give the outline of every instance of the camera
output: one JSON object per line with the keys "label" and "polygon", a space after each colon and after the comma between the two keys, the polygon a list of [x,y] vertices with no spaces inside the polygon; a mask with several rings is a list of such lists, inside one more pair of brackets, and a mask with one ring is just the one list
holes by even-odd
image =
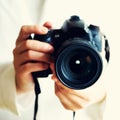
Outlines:
{"label": "camera", "polygon": [[[54,56],[55,60],[55,71],[57,76],[61,83],[68,87],[72,89],[84,89],[91,86],[92,85],[97,81],[101,74],[103,69],[103,62],[102,58],[100,54],[102,50],[102,35],[99,27],[91,24],[89,26],[85,24],[83,20],[81,20],[79,16],[75,15],[66,20],[60,29],[50,29],[46,35],[35,34],[33,38],[30,38],[36,40],[45,42],[50,44],[53,45],[53,46],[55,50],[53,54],[52,55]],[[49,69],[43,71],[35,72],[34,77],[46,77],[50,74],[52,74],[52,72],[49,67]],[[109,60],[109,54],[107,54],[108,58]]]}

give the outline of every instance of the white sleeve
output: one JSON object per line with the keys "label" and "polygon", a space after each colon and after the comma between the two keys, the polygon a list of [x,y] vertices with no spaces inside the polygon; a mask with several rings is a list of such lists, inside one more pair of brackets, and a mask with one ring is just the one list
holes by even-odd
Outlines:
{"label": "white sleeve", "polygon": [[16,100],[16,92],[15,81],[14,77],[15,79],[13,64],[6,64],[4,65],[0,65],[0,108],[9,110],[14,113],[18,115],[17,105]]}
{"label": "white sleeve", "polygon": [[85,120],[103,120],[104,119],[104,115],[106,103],[106,95],[104,98],[99,101],[95,103],[91,104],[83,109],[81,109],[77,111],[76,112],[75,116],[75,120],[82,120],[80,119]]}

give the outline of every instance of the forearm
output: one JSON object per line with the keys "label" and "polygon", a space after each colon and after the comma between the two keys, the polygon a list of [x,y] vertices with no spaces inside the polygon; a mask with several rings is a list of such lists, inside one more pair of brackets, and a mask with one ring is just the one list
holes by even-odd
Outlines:
{"label": "forearm", "polygon": [[16,89],[14,75],[14,69],[12,64],[7,64],[5,65],[1,65],[0,68],[0,75],[1,73],[0,78],[0,108],[8,109],[9,110],[16,114],[18,114],[17,106],[16,101]]}

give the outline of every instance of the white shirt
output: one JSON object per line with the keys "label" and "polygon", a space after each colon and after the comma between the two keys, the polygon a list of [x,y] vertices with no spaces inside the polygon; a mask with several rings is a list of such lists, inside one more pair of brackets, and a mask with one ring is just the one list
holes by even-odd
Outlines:
{"label": "white shirt", "polygon": [[[1,66],[0,67],[0,109],[0,120],[33,120],[34,98],[34,91],[20,95],[16,95],[16,92],[14,76],[14,69],[12,63],[9,64],[9,62],[11,62],[13,58],[12,51],[14,47],[16,39],[19,33],[20,28],[22,25],[35,24],[42,24],[46,21],[49,20],[53,23],[55,27],[59,27],[60,28],[63,23],[65,19],[67,19],[72,15],[78,15],[82,17],[86,18],[86,22],[90,17],[89,21],[99,25],[102,23],[94,19],[94,17],[91,17],[91,14],[95,16],[99,19],[98,17],[98,13],[96,13],[95,9],[97,9],[99,13],[101,8],[101,7],[97,6],[98,2],[97,2],[93,0],[94,4],[93,6],[85,0],[84,1],[80,0],[72,1],[66,0],[59,0],[61,1],[53,0],[9,0],[1,0],[0,3],[0,28],[1,38],[0,43],[1,41],[0,48],[0,53],[2,57],[0,59]],[[37,116],[38,120],[55,120],[53,119],[62,120],[72,120],[72,111],[68,111],[64,109],[59,100],[54,94],[54,89],[53,85],[54,83],[49,79],[43,80],[45,79],[39,79],[42,92],[39,97],[39,109],[38,114]],[[90,105],[85,108],[78,111],[76,115],[75,120],[102,120],[104,111],[103,112],[104,108],[105,98],[95,103],[94,103]],[[102,2],[98,1],[100,5],[102,5]],[[7,63],[8,62],[8,64],[3,65],[3,63]]]}

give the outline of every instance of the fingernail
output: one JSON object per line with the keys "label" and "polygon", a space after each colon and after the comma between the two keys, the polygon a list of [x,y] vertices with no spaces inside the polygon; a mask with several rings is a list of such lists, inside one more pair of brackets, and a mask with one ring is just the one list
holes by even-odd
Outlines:
{"label": "fingernail", "polygon": [[53,53],[54,49],[53,46],[50,45],[47,47],[50,53]]}
{"label": "fingernail", "polygon": [[45,27],[42,27],[40,30],[41,34],[46,34],[48,31],[49,30]]}

